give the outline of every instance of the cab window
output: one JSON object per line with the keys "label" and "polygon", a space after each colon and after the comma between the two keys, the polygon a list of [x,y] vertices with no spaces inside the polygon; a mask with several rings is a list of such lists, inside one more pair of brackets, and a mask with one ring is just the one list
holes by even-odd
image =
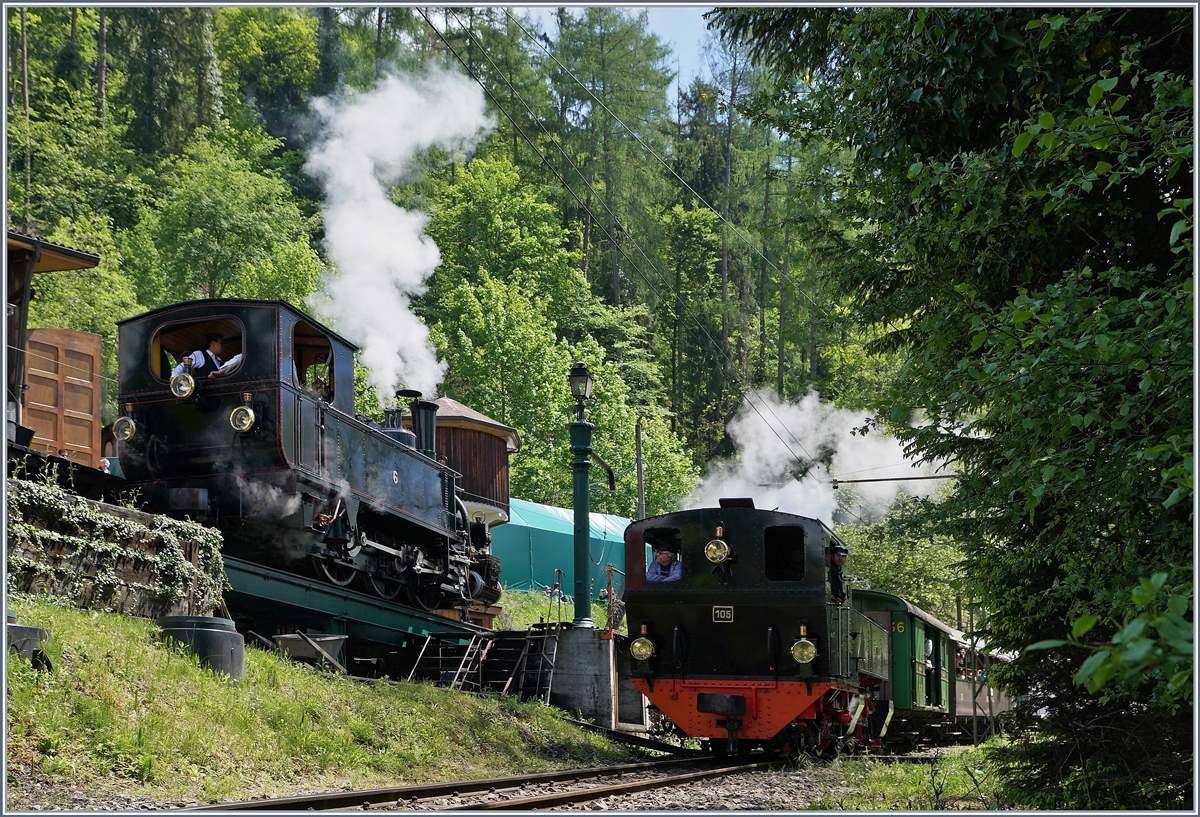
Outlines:
{"label": "cab window", "polygon": [[[647,546],[646,565],[646,578],[648,582],[657,583],[678,581],[682,576],[683,569],[682,560],[681,534],[679,528],[647,528],[644,533],[644,540]],[[663,552],[669,553],[671,557],[669,561],[665,558],[660,559],[657,555]]]}
{"label": "cab window", "polygon": [[764,531],[764,554],[765,558],[764,575],[768,581],[802,581],[805,574],[805,534],[803,526],[793,525],[767,527]]}
{"label": "cab window", "polygon": [[[243,353],[244,330],[240,321],[230,316],[221,316],[197,321],[175,322],[165,324],[156,331],[151,340],[150,358],[152,372],[158,378],[165,381],[171,379],[172,372],[184,357],[198,351],[203,353],[208,347],[207,338],[214,334],[221,336],[222,351],[218,355],[222,362],[226,362]],[[226,374],[232,374],[242,367],[240,363]]]}
{"label": "cab window", "polygon": [[293,383],[303,392],[317,399],[327,402],[333,401],[333,350],[328,338],[319,330],[305,322],[299,322],[294,326],[292,355],[293,367]]}

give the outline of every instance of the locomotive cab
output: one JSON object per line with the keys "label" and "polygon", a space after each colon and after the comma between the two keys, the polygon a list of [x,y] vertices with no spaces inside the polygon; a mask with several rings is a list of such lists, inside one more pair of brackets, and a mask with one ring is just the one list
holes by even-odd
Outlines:
{"label": "locomotive cab", "polygon": [[[420,450],[354,411],[354,345],[287,303],[236,299],[211,299],[169,306],[120,322],[120,416],[113,427],[127,479],[153,511],[189,516],[222,529],[226,555],[316,576],[340,586],[356,585],[385,599],[402,598],[428,609],[448,600],[461,602],[484,591],[471,577],[473,565],[486,565],[490,554],[470,540],[467,513],[457,495],[457,474],[438,461],[436,450]],[[434,417],[427,417],[426,437],[432,437]]]}

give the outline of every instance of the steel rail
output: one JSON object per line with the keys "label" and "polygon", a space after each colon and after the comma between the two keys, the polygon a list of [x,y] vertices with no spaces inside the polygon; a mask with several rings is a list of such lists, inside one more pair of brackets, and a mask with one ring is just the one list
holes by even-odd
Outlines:
{"label": "steel rail", "polygon": [[467,793],[488,792],[492,789],[517,788],[530,785],[564,782],[642,772],[702,763],[705,759],[689,758],[671,758],[618,765],[528,774],[510,777],[480,779],[353,791],[340,791],[296,796],[221,803],[184,808],[180,811],[229,811],[238,810],[261,811],[328,810],[371,806],[384,803],[394,804],[400,801],[431,799]]}
{"label": "steel rail", "polygon": [[570,791],[447,807],[439,809],[445,811],[508,810],[530,810],[551,808],[661,788],[673,787],[706,779],[774,768],[779,766],[783,761],[776,759],[748,762],[646,780],[622,782],[614,785],[598,786]]}

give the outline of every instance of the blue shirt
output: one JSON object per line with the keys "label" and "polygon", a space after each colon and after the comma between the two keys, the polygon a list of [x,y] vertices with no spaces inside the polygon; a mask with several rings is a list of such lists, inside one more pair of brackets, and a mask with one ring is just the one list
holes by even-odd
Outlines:
{"label": "blue shirt", "polygon": [[682,572],[681,562],[675,559],[664,573],[664,569],[661,564],[655,560],[647,571],[646,580],[653,582],[668,582],[677,581],[681,578]]}

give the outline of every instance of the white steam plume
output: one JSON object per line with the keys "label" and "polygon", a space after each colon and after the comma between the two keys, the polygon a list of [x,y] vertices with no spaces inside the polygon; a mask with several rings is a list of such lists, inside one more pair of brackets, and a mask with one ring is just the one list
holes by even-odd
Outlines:
{"label": "white steam plume", "polygon": [[[865,436],[850,433],[863,425],[864,415],[822,403],[814,390],[794,403],[781,403],[769,389],[748,395],[727,428],[739,451],[737,459],[713,465],[700,485],[680,503],[683,508],[715,507],[721,497],[753,497],[756,508],[775,509],[817,518],[831,525],[839,494],[831,487],[830,478],[869,479],[933,475],[937,466],[916,467],[906,460],[899,440],[873,432]],[[938,481],[859,483],[843,495],[855,498],[845,509],[866,520],[883,514],[902,488],[910,494],[928,495],[936,489]],[[796,463],[813,459],[829,460],[829,468],[819,463],[811,467],[804,479],[794,479]]]}
{"label": "white steam plume", "polygon": [[339,272],[323,279],[323,292],[309,300],[309,306],[362,348],[361,361],[370,371],[370,381],[385,404],[391,403],[394,390],[400,384],[431,395],[444,376],[445,364],[437,360],[427,329],[410,310],[411,298],[425,292],[425,281],[440,262],[439,250],[424,232],[427,219],[423,213],[402,209],[393,203],[384,184],[404,178],[417,152],[436,145],[465,155],[493,124],[485,109],[483,93],[477,84],[465,77],[433,70],[424,77],[383,77],[371,92],[355,97],[342,96],[316,99],[312,105],[323,124],[305,169],[322,181],[326,195],[324,210],[327,250]]}

